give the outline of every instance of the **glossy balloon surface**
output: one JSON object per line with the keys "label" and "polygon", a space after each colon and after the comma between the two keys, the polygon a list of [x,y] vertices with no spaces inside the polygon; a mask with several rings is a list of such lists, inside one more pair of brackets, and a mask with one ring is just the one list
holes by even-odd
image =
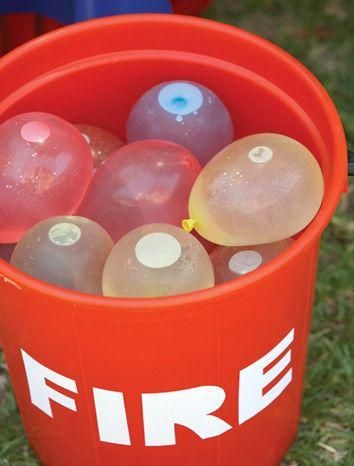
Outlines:
{"label": "glossy balloon surface", "polygon": [[200,164],[188,150],[171,142],[154,140],[146,140],[126,145],[111,155],[97,170],[79,212],[83,216],[93,219],[104,227],[116,242],[129,231],[141,225],[160,222],[180,225],[188,210],[188,200],[192,185],[200,171]]}
{"label": "glossy balloon surface", "polygon": [[209,256],[203,247],[194,236],[175,226],[166,224],[152,224],[137,228],[126,235],[115,245],[106,262],[103,275],[103,292],[105,296],[122,297],[156,297],[181,294],[214,286],[214,275],[212,265]]}
{"label": "glossy balloon surface", "polygon": [[92,125],[80,124],[75,124],[76,128],[81,132],[89,146],[94,160],[94,168],[98,168],[105,159],[112,153],[117,150],[124,145],[123,141],[122,141],[116,136],[110,132],[98,127]]}
{"label": "glossy balloon surface", "polygon": [[104,264],[114,244],[107,232],[98,224],[85,218],[74,216],[60,216],[44,220],[30,229],[23,237],[17,245],[11,259],[11,264],[29,275],[46,282],[66,288],[91,294],[102,295],[101,281]]}
{"label": "glossy balloon surface", "polygon": [[185,146],[198,158],[202,165],[206,164],[211,157],[233,140],[233,125],[229,112],[221,100],[213,91],[198,83],[187,81],[172,81],[159,84],[150,89],[140,98],[132,109],[127,121],[127,138],[128,142],[152,138],[170,140]]}
{"label": "glossy balloon surface", "polygon": [[287,249],[295,241],[292,239],[287,239],[276,242],[261,245],[238,247],[232,247],[218,246],[210,255],[213,264],[216,284],[222,283],[244,275],[258,269]]}
{"label": "glossy balloon surface", "polygon": [[92,176],[93,166],[91,153],[81,134],[73,125],[58,117],[47,113],[35,112],[18,115],[0,125],[0,243],[13,243],[19,240],[25,231],[43,219],[56,215],[74,213],[81,202]]}
{"label": "glossy balloon surface", "polygon": [[268,133],[249,136],[236,141],[221,151],[203,168],[192,189],[189,204],[189,214],[197,231],[204,237],[213,243],[230,246],[263,244],[278,241],[292,236],[307,226],[315,216],[321,204],[324,190],[324,185],[321,170],[314,156],[300,143],[286,136]]}

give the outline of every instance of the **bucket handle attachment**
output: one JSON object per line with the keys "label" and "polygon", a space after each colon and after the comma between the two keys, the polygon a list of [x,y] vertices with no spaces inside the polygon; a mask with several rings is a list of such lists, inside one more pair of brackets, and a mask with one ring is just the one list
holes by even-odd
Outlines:
{"label": "bucket handle attachment", "polygon": [[354,176],[354,151],[350,149],[348,151],[348,175],[350,176]]}

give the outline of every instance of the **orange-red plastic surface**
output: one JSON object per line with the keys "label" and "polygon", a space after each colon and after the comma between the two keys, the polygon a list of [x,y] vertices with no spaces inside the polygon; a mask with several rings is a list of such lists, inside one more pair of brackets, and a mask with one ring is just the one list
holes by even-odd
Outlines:
{"label": "orange-red plastic surface", "polygon": [[[301,398],[320,236],[335,210],[346,179],[346,145],[340,121],[333,104],[320,84],[303,66],[276,47],[248,33],[209,21],[190,18],[138,15],[94,21],[62,29],[24,46],[0,60],[0,121],[18,112],[34,110],[51,111],[71,120],[96,124],[123,136],[125,119],[132,104],[142,92],[157,82],[176,78],[198,81],[216,91],[231,110],[237,136],[260,131],[279,131],[299,139],[315,153],[324,172],[326,191],[322,207],[314,220],[285,253],[263,268],[236,281],[188,295],[148,300],[127,300],[85,296],[38,282],[0,261],[0,334],[13,385],[28,435],[43,464],[49,466],[116,466],[181,466],[274,466],[278,465],[295,436],[300,413]],[[226,392],[225,402],[215,414],[233,426],[223,435],[203,440],[190,430],[176,426],[176,446],[145,447],[141,399],[141,393],[165,392],[207,385],[221,386]],[[238,424],[239,372],[268,352],[293,329],[295,333],[291,348],[292,381],[274,402],[247,422]],[[78,395],[53,387],[76,400],[77,413],[52,402],[53,419],[31,404],[20,348],[44,365],[77,381]],[[132,445],[118,445],[100,441],[93,403],[92,387],[123,392]],[[181,52],[147,50],[165,48]]]}

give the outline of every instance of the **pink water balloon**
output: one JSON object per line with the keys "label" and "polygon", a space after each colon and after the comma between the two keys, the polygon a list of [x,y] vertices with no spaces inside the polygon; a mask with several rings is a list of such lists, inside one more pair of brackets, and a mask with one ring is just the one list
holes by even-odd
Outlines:
{"label": "pink water balloon", "polygon": [[80,204],[92,177],[93,163],[90,149],[80,133],[73,125],[58,117],[50,114],[38,112],[19,114],[0,125],[0,243],[13,243],[19,240],[25,231],[41,220],[56,215],[73,213]]}
{"label": "pink water balloon", "polygon": [[153,138],[170,140],[187,147],[199,160],[203,166],[214,154],[233,141],[233,126],[230,114],[222,101],[213,91],[202,85],[191,81],[173,81],[162,83],[150,89],[136,102],[129,115],[127,123],[127,142]]}
{"label": "pink water balloon", "polygon": [[98,127],[92,125],[82,124],[75,124],[76,128],[81,132],[89,146],[94,160],[94,168],[98,168],[105,159],[112,153],[117,150],[121,147],[124,146],[124,142],[122,141],[116,136],[110,132]]}
{"label": "pink water balloon", "polygon": [[44,220],[30,229],[18,243],[11,257],[11,264],[30,275],[43,281],[66,288],[91,294],[102,295],[101,281],[104,264],[114,244],[107,232],[98,224],[85,218],[74,216],[59,216]]}
{"label": "pink water balloon", "polygon": [[97,170],[80,209],[80,215],[93,219],[104,227],[116,242],[125,234],[136,227],[149,223],[167,223],[179,225],[187,213],[188,199],[193,184],[201,169],[200,165],[192,153],[183,147],[171,142],[156,140],[146,140],[126,145],[111,155]]}
{"label": "pink water balloon", "polygon": [[261,245],[238,247],[228,247],[220,246],[216,247],[210,255],[213,264],[215,276],[215,283],[219,284],[247,274],[258,269],[287,249],[295,241],[290,238],[275,242]]}

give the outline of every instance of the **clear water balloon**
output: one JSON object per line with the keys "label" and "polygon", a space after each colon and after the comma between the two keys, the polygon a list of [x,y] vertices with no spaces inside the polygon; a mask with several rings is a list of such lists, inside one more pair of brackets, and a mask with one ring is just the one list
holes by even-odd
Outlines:
{"label": "clear water balloon", "polygon": [[162,83],[150,89],[136,102],[129,115],[127,123],[127,142],[153,138],[173,141],[187,147],[199,160],[203,165],[222,148],[233,140],[233,126],[230,114],[222,101],[213,91],[202,85],[191,81],[173,81]]}
{"label": "clear water balloon", "polygon": [[40,280],[62,287],[90,294],[102,295],[102,273],[105,262],[114,244],[107,232],[98,224],[88,219],[76,216],[59,216],[44,220],[30,229],[18,243],[11,257],[11,264],[26,273]]}
{"label": "clear water balloon", "polygon": [[188,210],[188,200],[191,188],[201,168],[199,163],[189,151],[183,147],[167,141],[147,140],[126,145],[111,155],[97,170],[85,198],[79,211],[81,215],[93,219],[104,227],[116,242],[127,232],[141,225],[159,222],[180,225]]}
{"label": "clear water balloon", "polygon": [[128,233],[115,245],[106,262],[103,275],[103,292],[105,296],[118,297],[156,297],[181,294],[214,286],[214,273],[210,259],[206,251],[194,236],[175,226],[166,224],[153,224],[140,227]]}
{"label": "clear water balloon", "polygon": [[93,168],[93,162],[89,147],[78,130],[73,125],[58,117],[50,114],[38,112],[19,114],[0,125],[0,243],[13,243],[19,240],[26,230],[41,220],[56,215],[74,213],[82,200],[92,176]]}
{"label": "clear water balloon", "polygon": [[189,202],[189,219],[182,223],[188,231],[194,227],[202,236],[214,243],[229,246],[262,244],[278,241],[292,236],[306,227],[314,217],[320,207],[324,191],[324,184],[321,170],[315,158],[305,146],[291,138],[278,134],[265,133],[248,136],[234,142],[222,150],[204,167],[193,186]]}
{"label": "clear water balloon", "polygon": [[287,239],[276,242],[261,245],[238,247],[232,247],[220,246],[216,247],[210,255],[211,260],[213,264],[216,284],[222,283],[244,275],[258,269],[287,249],[295,241],[292,239]]}
{"label": "clear water balloon", "polygon": [[105,159],[112,153],[117,150],[124,145],[123,141],[122,141],[116,136],[110,132],[98,127],[92,125],[82,124],[76,124],[77,129],[81,132],[89,146],[94,160],[94,168],[98,168]]}

